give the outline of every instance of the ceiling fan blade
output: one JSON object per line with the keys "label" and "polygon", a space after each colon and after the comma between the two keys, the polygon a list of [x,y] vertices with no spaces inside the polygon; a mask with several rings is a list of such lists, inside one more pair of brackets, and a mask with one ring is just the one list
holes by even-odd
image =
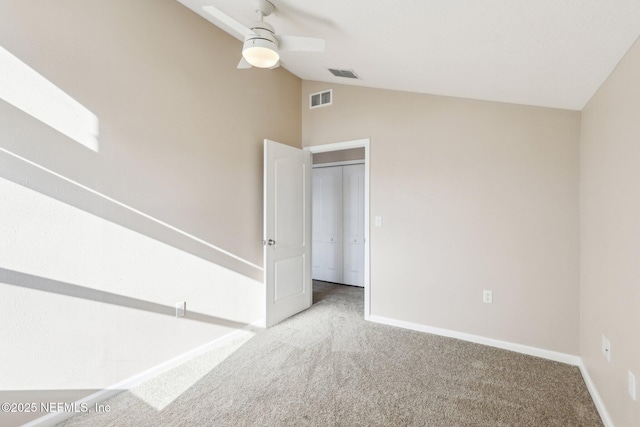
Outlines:
{"label": "ceiling fan blade", "polygon": [[249,69],[253,67],[246,61],[244,57],[242,57],[237,67],[237,69]]}
{"label": "ceiling fan blade", "polygon": [[320,38],[297,36],[289,36],[285,35],[283,36],[277,36],[279,43],[279,49],[285,51],[297,51],[320,52],[325,51],[326,45],[325,40]]}
{"label": "ceiling fan blade", "polygon": [[244,41],[245,36],[250,35],[255,35],[255,33],[248,28],[232,18],[220,10],[212,6],[203,6],[203,10],[208,13],[211,21],[217,26],[242,41]]}

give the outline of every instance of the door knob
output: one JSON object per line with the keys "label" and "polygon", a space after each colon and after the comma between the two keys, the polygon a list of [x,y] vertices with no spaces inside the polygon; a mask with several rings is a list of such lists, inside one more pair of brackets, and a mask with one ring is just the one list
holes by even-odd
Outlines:
{"label": "door knob", "polygon": [[275,240],[271,239],[268,240],[268,245],[270,246],[274,246],[276,244]]}

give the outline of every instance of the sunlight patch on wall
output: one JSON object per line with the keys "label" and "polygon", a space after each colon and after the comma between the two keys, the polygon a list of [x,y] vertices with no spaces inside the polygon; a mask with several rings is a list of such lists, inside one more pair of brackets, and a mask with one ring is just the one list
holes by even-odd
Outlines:
{"label": "sunlight patch on wall", "polygon": [[[241,326],[232,323],[252,324],[263,317],[263,288],[261,282],[154,239],[133,229],[124,227],[0,177],[0,268],[10,272],[5,281],[0,280],[0,298],[7,306],[0,313],[0,342],[11,342],[9,351],[0,351],[0,366],[13,366],[10,371],[3,373],[0,390],[94,390],[108,387],[178,355],[189,349],[225,335]],[[178,320],[171,309],[179,301],[187,301],[187,317]],[[158,407],[174,397],[160,396],[153,404]],[[26,286],[23,280],[28,274],[37,286]],[[47,364],[42,363],[42,347],[47,349]]]}
{"label": "sunlight patch on wall", "polygon": [[96,115],[22,61],[0,46],[0,98],[84,146],[96,152],[99,150],[99,121]]}

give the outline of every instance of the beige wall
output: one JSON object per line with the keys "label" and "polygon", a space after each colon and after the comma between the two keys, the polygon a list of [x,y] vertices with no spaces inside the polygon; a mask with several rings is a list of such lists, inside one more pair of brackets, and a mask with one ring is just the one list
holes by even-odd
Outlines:
{"label": "beige wall", "polygon": [[[267,138],[300,147],[301,134],[301,81],[283,69],[237,71],[241,43],[173,0],[113,0],[13,1],[0,3],[0,45],[97,115],[99,122],[99,149],[95,153],[0,99],[0,290],[2,301],[11,301],[0,313],[0,341],[6,344],[0,356],[3,369],[2,390],[47,391],[101,389],[210,341],[263,315],[262,256],[262,139]],[[185,299],[189,318],[179,320],[172,317],[174,303]]]}
{"label": "beige wall", "polygon": [[[336,102],[330,107],[311,110],[303,107],[303,145],[307,146],[371,137],[371,216],[383,216],[383,227],[371,229],[371,314],[398,320],[452,330],[576,355],[579,351],[578,336],[578,165],[580,112],[565,111],[326,84],[317,82],[303,82],[302,100],[310,93],[333,88]],[[494,304],[482,303],[482,289],[493,290]]]}
{"label": "beige wall", "polygon": [[[630,369],[640,383],[640,264],[638,255],[640,251],[640,200],[638,191],[640,180],[640,86],[637,79],[640,74],[640,43],[636,43],[582,112],[581,151],[581,356],[616,426],[640,426],[640,401],[633,402],[627,392],[627,373]],[[607,363],[600,350],[602,333],[611,341],[611,362]]]}

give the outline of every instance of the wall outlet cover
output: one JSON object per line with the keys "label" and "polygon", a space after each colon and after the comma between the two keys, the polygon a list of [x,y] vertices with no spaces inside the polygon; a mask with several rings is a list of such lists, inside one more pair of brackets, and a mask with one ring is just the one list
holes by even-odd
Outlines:
{"label": "wall outlet cover", "polygon": [[492,291],[490,290],[484,290],[483,293],[483,302],[486,303],[492,303],[493,298],[492,295]]}
{"label": "wall outlet cover", "polygon": [[184,317],[185,315],[186,307],[186,303],[187,302],[184,301],[176,303],[175,307],[176,309],[176,317]]}

